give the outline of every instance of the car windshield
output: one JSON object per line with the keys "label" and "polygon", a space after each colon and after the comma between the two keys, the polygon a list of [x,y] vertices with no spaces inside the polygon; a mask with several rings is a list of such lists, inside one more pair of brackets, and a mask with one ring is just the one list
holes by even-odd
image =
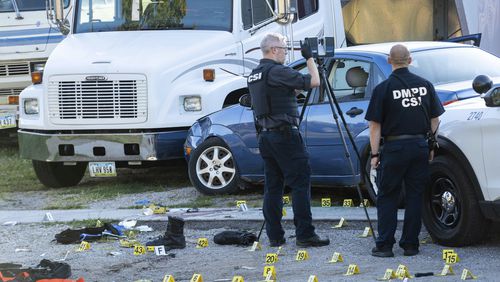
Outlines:
{"label": "car windshield", "polygon": [[414,73],[427,79],[436,85],[472,80],[478,75],[483,74],[491,77],[500,76],[500,58],[477,48],[447,48],[412,52],[413,61],[409,68]]}
{"label": "car windshield", "polygon": [[232,1],[228,0],[160,0],[156,1],[152,0],[78,0],[76,16],[75,33],[115,31],[144,30],[216,30],[231,31],[232,27]]}

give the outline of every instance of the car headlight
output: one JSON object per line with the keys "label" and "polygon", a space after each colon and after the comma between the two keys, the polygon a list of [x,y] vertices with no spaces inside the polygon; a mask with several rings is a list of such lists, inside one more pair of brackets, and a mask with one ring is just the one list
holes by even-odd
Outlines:
{"label": "car headlight", "polygon": [[24,110],[25,114],[31,115],[40,113],[39,112],[38,98],[27,98],[22,100],[24,101]]}
{"label": "car headlight", "polygon": [[188,97],[184,97],[183,106],[184,106],[184,110],[189,112],[196,111],[200,111],[202,110],[201,101],[201,97],[197,96],[192,96]]}

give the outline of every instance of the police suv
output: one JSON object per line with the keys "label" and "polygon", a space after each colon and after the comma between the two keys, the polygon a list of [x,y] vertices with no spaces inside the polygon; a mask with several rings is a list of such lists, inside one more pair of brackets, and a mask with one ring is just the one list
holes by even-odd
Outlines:
{"label": "police suv", "polygon": [[[500,151],[498,147],[500,139],[500,84],[498,83],[491,89],[492,83],[490,79],[484,76],[479,76],[474,81],[474,89],[480,93],[488,92],[481,97],[474,98],[452,103],[446,107],[446,112],[442,115],[438,138],[440,147],[435,158],[431,164],[431,184],[424,194],[423,222],[432,237],[437,243],[448,246],[462,246],[479,242],[486,234],[491,220],[500,221],[500,174],[498,170],[497,163],[500,158]],[[500,80],[493,78],[496,82]]]}

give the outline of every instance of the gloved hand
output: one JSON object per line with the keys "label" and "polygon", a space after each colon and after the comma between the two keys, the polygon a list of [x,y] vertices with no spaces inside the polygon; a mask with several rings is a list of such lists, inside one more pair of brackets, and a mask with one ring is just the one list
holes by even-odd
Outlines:
{"label": "gloved hand", "polygon": [[301,51],[302,56],[307,60],[312,57],[312,52],[311,48],[307,42],[303,43],[304,42],[300,41]]}

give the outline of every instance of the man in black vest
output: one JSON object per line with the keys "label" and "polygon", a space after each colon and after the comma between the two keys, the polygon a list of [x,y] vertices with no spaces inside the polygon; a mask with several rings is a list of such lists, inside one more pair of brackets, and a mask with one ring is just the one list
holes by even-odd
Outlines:
{"label": "man in black vest", "polygon": [[[365,119],[369,121],[371,153],[371,166],[377,168],[379,192],[377,198],[378,230],[378,236],[376,240],[376,247],[372,249],[372,255],[380,257],[390,257],[394,256],[392,248],[395,243],[394,235],[397,227],[397,217],[398,201],[403,181],[405,182],[406,202],[403,230],[399,245],[404,251],[404,256],[412,256],[418,254],[419,242],[418,238],[421,228],[421,217],[422,195],[429,178],[429,162],[433,157],[434,142],[428,142],[425,137],[430,131],[435,135],[439,122],[439,117],[444,111],[433,86],[430,82],[410,72],[408,67],[412,60],[408,49],[404,45],[398,44],[391,48],[388,61],[392,66],[393,71],[390,77],[378,85],[374,89]],[[380,152],[380,140],[382,136],[384,141],[383,147]]]}
{"label": "man in black vest", "polygon": [[299,124],[299,117],[295,93],[295,89],[301,89],[308,90],[320,84],[318,71],[309,46],[302,45],[302,55],[307,61],[307,67],[310,74],[304,74],[283,65],[288,49],[285,38],[279,34],[267,34],[262,41],[260,47],[264,57],[248,78],[248,86],[252,101],[252,105],[259,134],[259,150],[264,161],[265,177],[265,186],[263,212],[266,223],[266,230],[271,246],[276,247],[285,243],[284,232],[281,223],[283,203],[283,191],[285,184],[292,189],[292,203],[296,233],[296,244],[301,247],[316,246],[324,246],[329,244],[329,240],[320,238],[314,230],[310,205],[310,166],[307,152],[298,128]]}

